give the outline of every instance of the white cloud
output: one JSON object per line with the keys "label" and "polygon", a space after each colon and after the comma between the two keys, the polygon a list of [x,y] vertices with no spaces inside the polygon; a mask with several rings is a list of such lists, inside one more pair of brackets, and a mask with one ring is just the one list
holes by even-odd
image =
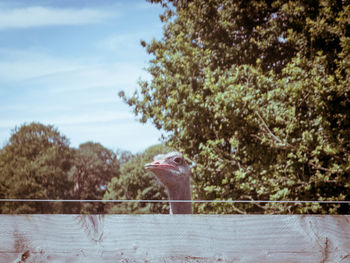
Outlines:
{"label": "white cloud", "polygon": [[[0,62],[0,83],[10,83],[9,89],[14,84],[18,86],[40,86],[57,93],[68,91],[83,90],[94,88],[113,87],[116,95],[119,89],[132,91],[137,87],[136,83],[139,78],[148,79],[148,73],[141,68],[145,65],[139,62],[103,62],[93,58],[74,58],[53,56],[45,52],[27,49],[22,51],[6,49],[8,50],[0,49],[0,56],[4,57]],[[5,89],[7,85],[3,85]]]}
{"label": "white cloud", "polygon": [[60,25],[78,25],[87,24],[98,23],[112,16],[111,13],[104,11],[93,9],[60,9],[56,8],[36,7],[27,7],[29,8],[15,9],[0,10],[0,29],[15,28],[24,28],[45,26]]}
{"label": "white cloud", "polygon": [[94,112],[79,114],[81,113],[72,114],[48,119],[48,122],[55,123],[53,124],[61,126],[66,125],[79,125],[79,126],[83,124],[95,124],[108,122],[112,122],[129,121],[133,119],[132,113],[128,112],[121,112],[107,111],[101,110],[99,111],[94,111]]}
{"label": "white cloud", "polygon": [[[75,109],[75,111],[67,113],[67,111],[60,109],[55,105],[56,109],[47,109],[48,112],[38,112],[30,107],[24,107],[23,106],[21,110],[21,105],[16,105],[16,109],[17,113],[21,113],[20,116],[15,116],[18,118],[14,118],[15,114],[13,114],[12,118],[4,116],[0,119],[0,129],[11,127],[25,123],[29,123],[37,120],[46,124],[52,124],[58,126],[68,126],[95,125],[97,126],[101,123],[114,123],[112,122],[121,123],[128,123],[133,122],[135,116],[129,111],[124,111],[110,110],[98,109],[94,108],[92,112],[86,109],[78,110],[80,109]],[[11,109],[12,113],[15,111]],[[2,108],[0,111],[4,110]]]}
{"label": "white cloud", "polygon": [[143,51],[139,42],[142,37],[138,34],[120,34],[116,35],[113,35],[106,38],[100,41],[97,45],[102,48],[113,51],[120,50],[130,50],[130,49]]}
{"label": "white cloud", "polygon": [[78,70],[69,72],[63,72],[48,76],[41,79],[51,83],[49,84],[53,92],[62,92],[76,90],[85,90],[95,88],[104,88],[108,87],[112,88],[117,92],[121,89],[134,90],[137,86],[137,81],[139,77],[146,76],[146,72],[142,70],[139,65],[130,63],[107,63],[105,64],[91,64]]}
{"label": "white cloud", "polygon": [[20,81],[46,76],[48,75],[74,71],[79,69],[83,66],[73,62],[72,64],[67,64],[67,61],[60,59],[43,58],[43,59],[35,61],[25,60],[4,61],[0,62],[0,76],[2,81],[15,82]]}

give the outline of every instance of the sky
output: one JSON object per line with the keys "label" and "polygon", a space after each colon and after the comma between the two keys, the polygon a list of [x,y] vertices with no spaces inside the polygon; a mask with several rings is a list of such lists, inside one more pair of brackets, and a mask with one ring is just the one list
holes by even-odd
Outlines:
{"label": "sky", "polygon": [[153,38],[158,39],[162,38],[162,25],[158,16],[162,13],[161,6],[149,3],[143,0],[0,0],[0,147],[4,146],[8,141],[14,128],[26,123],[37,122],[54,126],[59,132],[70,140],[72,147],[77,147],[82,143],[89,141],[97,142],[112,150],[127,150],[135,153],[140,152],[152,145],[159,143],[160,133],[151,123],[141,124],[130,108],[118,97],[118,92],[123,90],[130,95],[138,88],[137,82],[139,79],[150,80],[150,76],[145,69],[151,57],[140,44],[140,40],[149,41]]}

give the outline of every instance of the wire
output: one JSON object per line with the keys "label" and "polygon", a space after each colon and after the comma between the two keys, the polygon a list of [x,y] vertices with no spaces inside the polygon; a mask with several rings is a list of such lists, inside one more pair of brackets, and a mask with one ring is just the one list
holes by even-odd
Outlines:
{"label": "wire", "polygon": [[350,201],[336,201],[338,200],[330,201],[315,201],[309,200],[311,201],[299,200],[77,200],[69,199],[65,200],[47,199],[0,199],[0,202],[56,202],[79,203],[85,202],[90,203],[134,203],[132,202],[140,203],[162,203],[166,202],[187,203],[189,202],[194,203],[291,203],[302,204],[308,203],[331,204],[350,204]]}

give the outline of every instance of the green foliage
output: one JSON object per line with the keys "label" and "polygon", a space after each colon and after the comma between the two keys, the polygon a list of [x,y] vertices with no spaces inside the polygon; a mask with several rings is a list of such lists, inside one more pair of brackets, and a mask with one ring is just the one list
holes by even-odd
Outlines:
{"label": "green foliage", "polygon": [[[120,176],[112,178],[111,182],[107,185],[107,191],[104,197],[105,200],[168,200],[167,195],[164,188],[158,183],[153,175],[145,170],[144,167],[145,163],[151,162],[154,156],[161,153],[166,153],[170,149],[162,145],[156,145],[149,148],[142,154],[138,154],[121,166],[120,172]],[[110,213],[119,213],[117,214],[126,213],[169,213],[169,208],[167,203],[144,203],[132,202],[130,203],[110,204],[107,210]]]}
{"label": "green foliage", "polygon": [[[0,151],[0,186],[2,198],[12,198],[19,199],[23,198],[34,199],[68,199],[72,196],[70,190],[72,185],[67,175],[72,163],[72,152],[69,146],[69,141],[51,126],[47,126],[37,123],[32,123],[14,129],[8,144]],[[66,212],[69,207],[61,204],[53,203],[2,203],[0,208],[2,213],[61,213]]]}
{"label": "green foliage", "polygon": [[[75,152],[74,159],[74,165],[70,172],[74,186],[73,193],[74,199],[93,200],[101,200],[103,197],[106,190],[107,184],[113,177],[115,178],[119,177],[119,162],[116,155],[111,151],[107,149],[98,143],[88,142],[87,143],[81,144]],[[80,206],[78,210],[81,213],[104,213],[104,203],[84,203],[78,205]]]}
{"label": "green foliage", "polygon": [[[239,1],[221,0],[169,1],[153,0],[162,4],[165,10],[161,18],[164,23],[164,34],[161,40],[143,44],[154,57],[150,62],[148,70],[152,77],[150,82],[140,81],[140,90],[130,97],[120,94],[143,122],[150,120],[166,132],[168,143],[172,148],[181,148],[197,164],[193,170],[195,199],[310,200],[350,200],[350,185],[349,181],[350,167],[350,47],[350,5],[348,1]],[[196,207],[196,212],[217,213],[254,212],[277,213],[350,213],[348,205],[290,204],[269,204],[264,205],[244,205],[202,204]]]}
{"label": "green foliage", "polygon": [[[120,161],[125,162],[131,158],[131,153],[120,151],[116,154],[97,143],[88,142],[80,145],[78,149],[70,148],[68,139],[60,134],[53,126],[36,123],[30,123],[14,129],[9,141],[0,152],[0,198],[7,199],[84,199],[101,200],[105,194],[108,182],[114,177],[119,177],[120,169]],[[104,213],[104,203],[70,203],[12,202],[0,203],[0,213]]]}

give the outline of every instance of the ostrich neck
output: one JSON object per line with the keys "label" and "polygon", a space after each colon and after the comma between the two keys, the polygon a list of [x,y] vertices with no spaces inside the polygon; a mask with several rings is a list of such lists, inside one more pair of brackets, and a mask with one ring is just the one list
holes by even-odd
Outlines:
{"label": "ostrich neck", "polygon": [[[188,180],[185,184],[180,187],[179,187],[172,189],[168,189],[168,193],[169,197],[170,200],[187,200],[191,201],[191,194],[190,181]],[[170,201],[170,213],[173,214],[192,214],[192,203],[190,202],[172,202]]]}

